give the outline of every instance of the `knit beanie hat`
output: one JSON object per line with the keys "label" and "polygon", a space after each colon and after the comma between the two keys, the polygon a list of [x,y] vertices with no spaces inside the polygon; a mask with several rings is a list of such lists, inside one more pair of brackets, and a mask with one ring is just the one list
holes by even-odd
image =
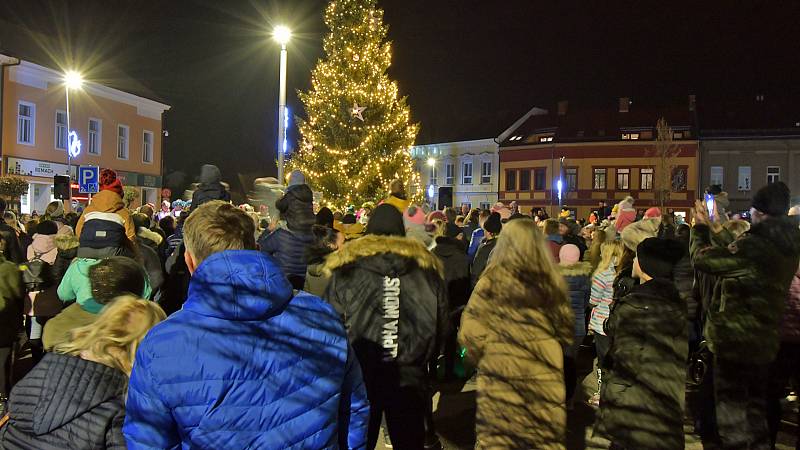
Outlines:
{"label": "knit beanie hat", "polygon": [[333,224],[334,220],[333,213],[330,209],[326,207],[321,207],[316,216],[316,224],[329,228],[333,228]]}
{"label": "knit beanie hat", "polygon": [[431,223],[435,220],[439,220],[446,221],[447,219],[445,214],[441,211],[431,211],[428,215],[426,219],[426,223]]}
{"label": "knit beanie hat", "polygon": [[388,204],[380,204],[374,211],[371,216],[366,228],[366,234],[393,236],[405,236],[405,229],[402,215],[398,209],[392,205]]}
{"label": "knit beanie hat", "polygon": [[297,185],[306,184],[305,176],[301,170],[295,170],[290,173],[288,182],[288,186],[292,186]]}
{"label": "knit beanie hat", "polygon": [[492,212],[489,217],[484,223],[483,228],[484,230],[493,234],[494,235],[499,234],[502,228],[501,215],[497,212]]}
{"label": "knit beanie hat", "polygon": [[643,240],[637,247],[637,257],[641,271],[653,278],[672,278],[672,272],[674,265],[678,263],[683,257],[686,252],[680,243],[671,239],[661,239],[653,237]]}
{"label": "knit beanie hat", "polygon": [[654,218],[661,217],[661,212],[659,208],[657,207],[652,207],[648,209],[647,209],[644,215],[645,218]]}
{"label": "knit beanie hat", "polygon": [[53,235],[57,234],[59,230],[56,222],[49,220],[45,220],[38,224],[35,228],[35,234],[48,235]]}
{"label": "knit beanie hat", "polygon": [[425,214],[421,207],[411,205],[406,211],[403,215],[405,221],[413,224],[420,225],[424,225],[425,221]]}
{"label": "knit beanie hat", "polygon": [[448,222],[445,226],[445,231],[444,235],[447,237],[452,238],[456,238],[458,235],[463,234],[463,230],[461,228],[454,224]]}
{"label": "knit beanie hat", "polygon": [[123,195],[123,187],[121,181],[117,177],[117,175],[115,171],[111,169],[102,169],[100,176],[100,185],[99,187],[100,191],[109,190],[117,193],[121,198]]}
{"label": "knit beanie hat", "polygon": [[767,185],[758,190],[753,199],[752,206],[757,210],[765,214],[772,216],[781,216],[787,214],[790,206],[790,192],[785,183],[778,181]]}
{"label": "knit beanie hat", "polygon": [[579,262],[580,258],[580,250],[576,245],[572,244],[566,244],[560,247],[559,254],[559,264],[565,266],[575,264]]}
{"label": "knit beanie hat", "polygon": [[45,214],[53,218],[59,218],[63,217],[65,212],[63,202],[60,200],[56,200],[49,203],[45,211]]}

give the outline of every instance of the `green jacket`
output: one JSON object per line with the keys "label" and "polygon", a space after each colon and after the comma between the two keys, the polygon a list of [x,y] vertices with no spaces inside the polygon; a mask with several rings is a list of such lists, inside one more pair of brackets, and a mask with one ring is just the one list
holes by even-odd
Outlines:
{"label": "green jacket", "polygon": [[800,255],[800,230],[787,216],[767,219],[753,226],[750,231],[735,241],[727,230],[714,235],[708,226],[698,225],[693,228],[691,236],[691,252],[694,268],[713,286],[710,299],[703,299],[706,304],[704,334],[711,350],[719,358],[740,363],[757,364],[768,364],[774,360],[779,346],[779,327],[789,286],[798,266]]}
{"label": "green jacket", "polygon": [[17,265],[8,261],[0,253],[0,347],[11,347],[16,338],[16,336],[22,326],[22,320],[25,292],[23,288],[22,277],[22,273]]}
{"label": "green jacket", "polygon": [[[58,288],[58,296],[63,302],[76,301],[85,311],[95,314],[99,313],[103,306],[94,299],[91,290],[91,283],[89,277],[90,268],[99,262],[99,259],[83,258],[75,258],[67,270]],[[145,277],[145,289],[142,294],[142,298],[149,298],[151,294],[151,288],[148,276],[142,267],[142,271]]]}
{"label": "green jacket", "polygon": [[683,417],[685,386],[685,365],[688,353],[687,307],[670,279],[654,279],[634,286],[628,294],[616,300],[606,325],[606,330],[611,340],[609,351],[603,362],[603,378],[600,409],[596,427],[597,433],[607,437],[620,446],[631,449],[668,450],[684,449]]}

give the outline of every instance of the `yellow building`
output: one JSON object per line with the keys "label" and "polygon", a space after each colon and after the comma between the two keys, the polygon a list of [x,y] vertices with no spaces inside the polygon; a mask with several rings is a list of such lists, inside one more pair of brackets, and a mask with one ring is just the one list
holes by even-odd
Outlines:
{"label": "yellow building", "polygon": [[[28,194],[21,198],[21,212],[43,211],[52,198],[53,176],[67,174],[67,124],[65,87],[62,73],[46,67],[0,54],[0,102],[2,106],[2,133],[0,137],[0,153],[2,157],[2,174],[18,174],[30,182]],[[165,104],[89,81],[79,89],[70,90],[70,129],[76,133],[81,143],[81,153],[71,160],[71,176],[75,179],[77,166],[89,165],[115,169],[125,186],[133,186],[141,192],[137,203],[159,203],[162,183],[162,114],[171,108]],[[87,197],[74,194],[73,198],[83,201]]]}
{"label": "yellow building", "polygon": [[562,207],[569,209],[579,218],[586,218],[593,211],[598,211],[603,201],[609,208],[629,195],[635,199],[635,207],[641,211],[659,204],[656,192],[664,165],[656,155],[656,122],[662,117],[666,118],[673,132],[673,153],[665,169],[669,172],[670,196],[665,208],[685,216],[700,194],[697,184],[698,148],[691,104],[684,108],[655,108],[634,110],[629,99],[620,99],[620,108],[592,109],[570,112],[566,102],[560,102],[555,114],[535,108],[500,136],[500,169],[499,200],[508,203],[515,200],[525,213],[532,209],[543,209],[551,216],[556,216]]}

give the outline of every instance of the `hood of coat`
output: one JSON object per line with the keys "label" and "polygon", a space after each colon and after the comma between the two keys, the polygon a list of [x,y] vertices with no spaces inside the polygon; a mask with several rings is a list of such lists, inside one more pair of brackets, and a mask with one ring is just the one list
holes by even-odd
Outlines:
{"label": "hood of coat", "polygon": [[139,227],[137,231],[137,236],[141,238],[150,240],[156,244],[156,246],[160,245],[163,240],[162,236],[156,232],[155,232],[143,227]]}
{"label": "hood of coat", "polygon": [[191,278],[187,300],[183,308],[206,316],[238,321],[261,320],[278,315],[283,311],[292,297],[292,286],[274,260],[258,251],[248,250],[227,250],[213,254],[201,263]]}
{"label": "hood of coat", "polygon": [[432,251],[435,255],[446,258],[458,255],[464,256],[466,255],[467,247],[466,243],[462,240],[445,236],[440,236],[435,239],[436,245]]}
{"label": "hood of coat", "polygon": [[54,240],[55,244],[59,251],[66,251],[76,249],[79,247],[79,241],[77,237],[73,234],[57,234]]}
{"label": "hood of coat", "polygon": [[95,407],[116,397],[122,402],[128,380],[125,374],[117,369],[94,362],[85,360],[78,357],[48,352],[34,370],[43,370],[44,377],[30,377],[29,380],[38,384],[33,389],[38,388],[35,413],[32,419],[33,432],[37,435],[47,434],[70,422]]}
{"label": "hood of coat", "polygon": [[93,211],[111,213],[118,211],[124,208],[124,205],[122,197],[112,190],[103,190],[98,193],[93,195],[91,200],[91,204]]}
{"label": "hood of coat", "polygon": [[763,238],[774,244],[778,251],[785,255],[796,255],[800,254],[800,232],[795,221],[787,215],[782,217],[771,217],[755,225],[753,225],[749,233]]}
{"label": "hood of coat", "polygon": [[684,300],[682,300],[673,281],[669,279],[661,278],[656,278],[644,283],[637,284],[631,288],[630,293],[622,298],[627,302],[635,305],[639,305],[644,297],[656,298],[660,299],[656,303],[663,306],[676,307],[685,311],[686,305]]}
{"label": "hood of coat", "polygon": [[34,234],[31,245],[31,248],[35,253],[40,255],[48,253],[56,249],[56,235],[48,235]]}
{"label": "hood of coat", "polygon": [[434,255],[419,241],[405,237],[374,235],[369,235],[347,243],[336,252],[329,255],[325,265],[325,271],[331,271],[352,264],[356,264],[365,269],[384,275],[402,275],[418,267],[424,270],[432,270],[437,272],[440,276],[444,273],[440,260]]}
{"label": "hood of coat", "polygon": [[221,180],[221,172],[217,166],[207,164],[202,166],[199,181],[202,185],[207,185],[219,183]]}
{"label": "hood of coat", "polygon": [[592,276],[592,271],[591,262],[582,261],[574,264],[568,265],[559,265],[558,267],[561,274],[566,277],[571,276]]}

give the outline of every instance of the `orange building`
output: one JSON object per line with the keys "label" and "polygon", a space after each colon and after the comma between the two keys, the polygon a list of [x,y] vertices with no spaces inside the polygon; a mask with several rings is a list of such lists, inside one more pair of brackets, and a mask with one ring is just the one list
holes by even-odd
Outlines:
{"label": "orange building", "polygon": [[[21,198],[21,212],[42,211],[53,198],[53,176],[67,174],[67,123],[65,86],[62,73],[24,60],[20,61],[8,56],[0,55],[3,62],[0,76],[2,111],[2,129],[0,153],[2,157],[2,174],[16,174],[24,177],[30,182],[28,194]],[[139,189],[139,198],[133,205],[149,202],[159,203],[162,183],[162,114],[171,107],[162,103],[89,81],[83,83],[82,88],[70,90],[69,111],[70,129],[76,132],[81,144],[80,154],[71,160],[71,175],[75,181],[77,166],[89,165],[115,169],[125,185]],[[73,194],[74,199],[85,201],[86,196]]]}
{"label": "orange building", "polygon": [[[636,199],[635,208],[642,210],[657,205],[658,176],[665,166],[655,154],[656,123],[663,116],[672,128],[674,150],[667,166],[671,193],[666,208],[682,215],[689,211],[698,195],[698,146],[692,103],[683,108],[634,108],[629,99],[620,99],[620,108],[569,110],[567,102],[560,102],[554,114],[536,107],[499,136],[500,147],[499,152],[500,169],[499,200],[506,203],[517,201],[525,213],[532,208],[543,208],[551,216],[557,215],[561,207],[569,209],[579,218],[585,218],[604,201],[609,207],[629,195]],[[562,194],[559,200],[559,179]]]}

